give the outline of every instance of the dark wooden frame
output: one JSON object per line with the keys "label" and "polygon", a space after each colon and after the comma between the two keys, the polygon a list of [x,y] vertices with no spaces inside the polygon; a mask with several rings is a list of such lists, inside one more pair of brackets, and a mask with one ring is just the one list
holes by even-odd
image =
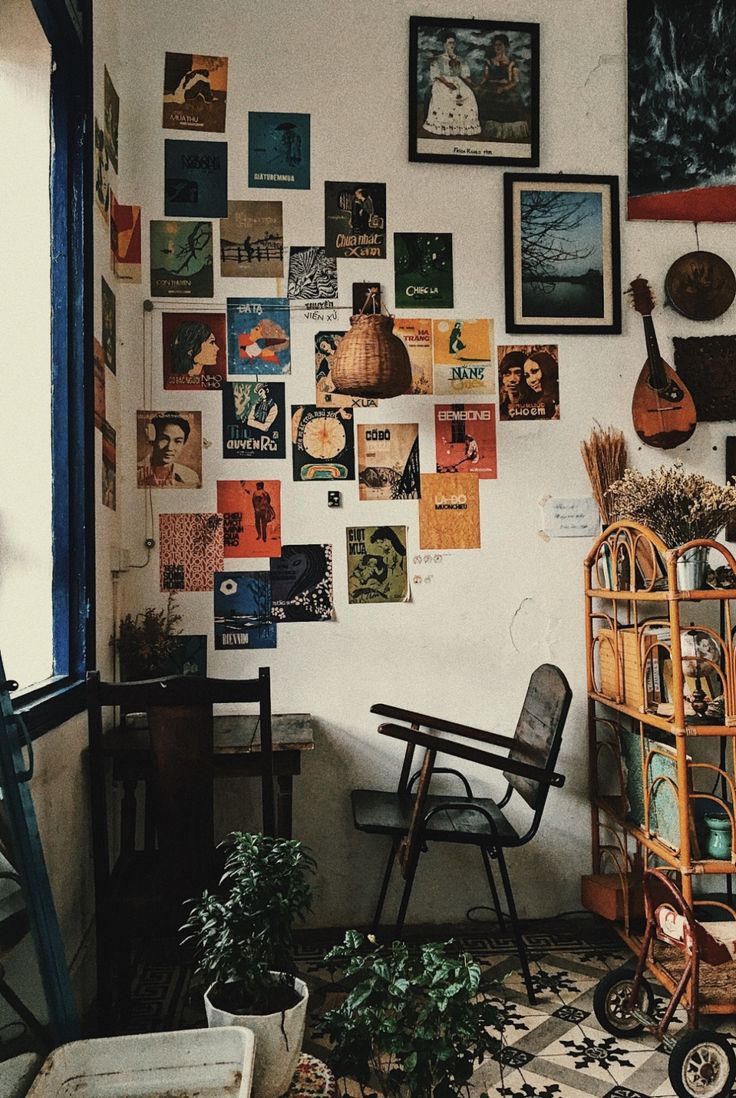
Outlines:
{"label": "dark wooden frame", "polygon": [[[492,165],[512,165],[534,167],[539,165],[539,24],[499,20],[483,20],[441,17],[410,16],[409,71],[409,145],[408,156],[410,161]],[[474,145],[477,140],[463,137],[438,139],[447,141],[448,153],[422,152],[418,151],[418,63],[419,59],[418,36],[420,27],[432,28],[438,33],[444,28],[460,31],[472,31],[480,42],[485,34],[489,43],[495,33],[506,34],[510,31],[529,35],[532,53],[531,62],[531,133],[529,141],[530,155],[511,155],[515,143],[488,138],[482,141],[483,146],[494,146],[502,151],[497,153],[460,154],[451,152],[453,143],[468,142]]]}
{"label": "dark wooden frame", "polygon": [[[505,282],[506,330],[510,333],[579,334],[621,334],[620,220],[618,176],[528,174],[505,173],[504,178]],[[521,310],[521,254],[522,240],[519,195],[526,185],[533,190],[554,192],[560,190],[583,194],[600,192],[603,196],[602,250],[604,307],[601,317],[525,317]]]}

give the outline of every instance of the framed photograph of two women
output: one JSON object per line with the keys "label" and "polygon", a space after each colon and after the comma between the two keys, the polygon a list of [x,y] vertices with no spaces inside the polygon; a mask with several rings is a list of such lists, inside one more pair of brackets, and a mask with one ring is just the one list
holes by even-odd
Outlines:
{"label": "framed photograph of two women", "polygon": [[621,333],[621,308],[618,181],[616,176],[556,175],[505,173],[504,180],[506,331],[516,333]]}
{"label": "framed photograph of two women", "polygon": [[517,22],[415,17],[410,17],[409,160],[500,165],[539,166],[539,24]]}

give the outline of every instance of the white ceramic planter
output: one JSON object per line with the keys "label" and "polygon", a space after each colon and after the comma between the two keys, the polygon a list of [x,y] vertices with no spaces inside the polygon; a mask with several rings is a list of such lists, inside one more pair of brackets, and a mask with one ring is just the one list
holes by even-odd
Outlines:
{"label": "white ceramic planter", "polygon": [[268,1015],[237,1015],[221,1010],[212,1004],[209,997],[210,988],[204,995],[207,1020],[210,1027],[231,1026],[245,1027],[254,1033],[256,1041],[252,1094],[252,1098],[278,1098],[287,1091],[293,1077],[301,1052],[306,1019],[308,992],[306,984],[294,976],[294,989],[302,997],[297,1004],[283,1012],[278,1012]]}

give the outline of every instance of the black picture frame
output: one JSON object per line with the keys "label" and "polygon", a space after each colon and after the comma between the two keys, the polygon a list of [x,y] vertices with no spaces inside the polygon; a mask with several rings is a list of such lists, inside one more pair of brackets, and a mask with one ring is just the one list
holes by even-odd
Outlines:
{"label": "black picture frame", "polygon": [[521,174],[505,173],[504,180],[505,271],[506,330],[511,333],[616,334],[621,333],[621,302],[619,184],[617,176]]}
{"label": "black picture frame", "polygon": [[[409,115],[409,161],[498,165],[539,166],[539,23],[410,16]],[[448,36],[455,40],[451,55],[446,44]],[[496,40],[504,47],[500,53]]]}

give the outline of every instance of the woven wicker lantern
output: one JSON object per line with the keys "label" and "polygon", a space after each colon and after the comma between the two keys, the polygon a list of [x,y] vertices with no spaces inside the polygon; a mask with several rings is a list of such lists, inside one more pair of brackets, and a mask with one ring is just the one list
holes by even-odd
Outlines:
{"label": "woven wicker lantern", "polygon": [[393,332],[393,317],[378,313],[361,313],[351,317],[351,329],[342,339],[333,357],[330,370],[335,392],[341,394],[377,398],[393,397],[409,391],[412,379],[409,355],[404,343]]}

